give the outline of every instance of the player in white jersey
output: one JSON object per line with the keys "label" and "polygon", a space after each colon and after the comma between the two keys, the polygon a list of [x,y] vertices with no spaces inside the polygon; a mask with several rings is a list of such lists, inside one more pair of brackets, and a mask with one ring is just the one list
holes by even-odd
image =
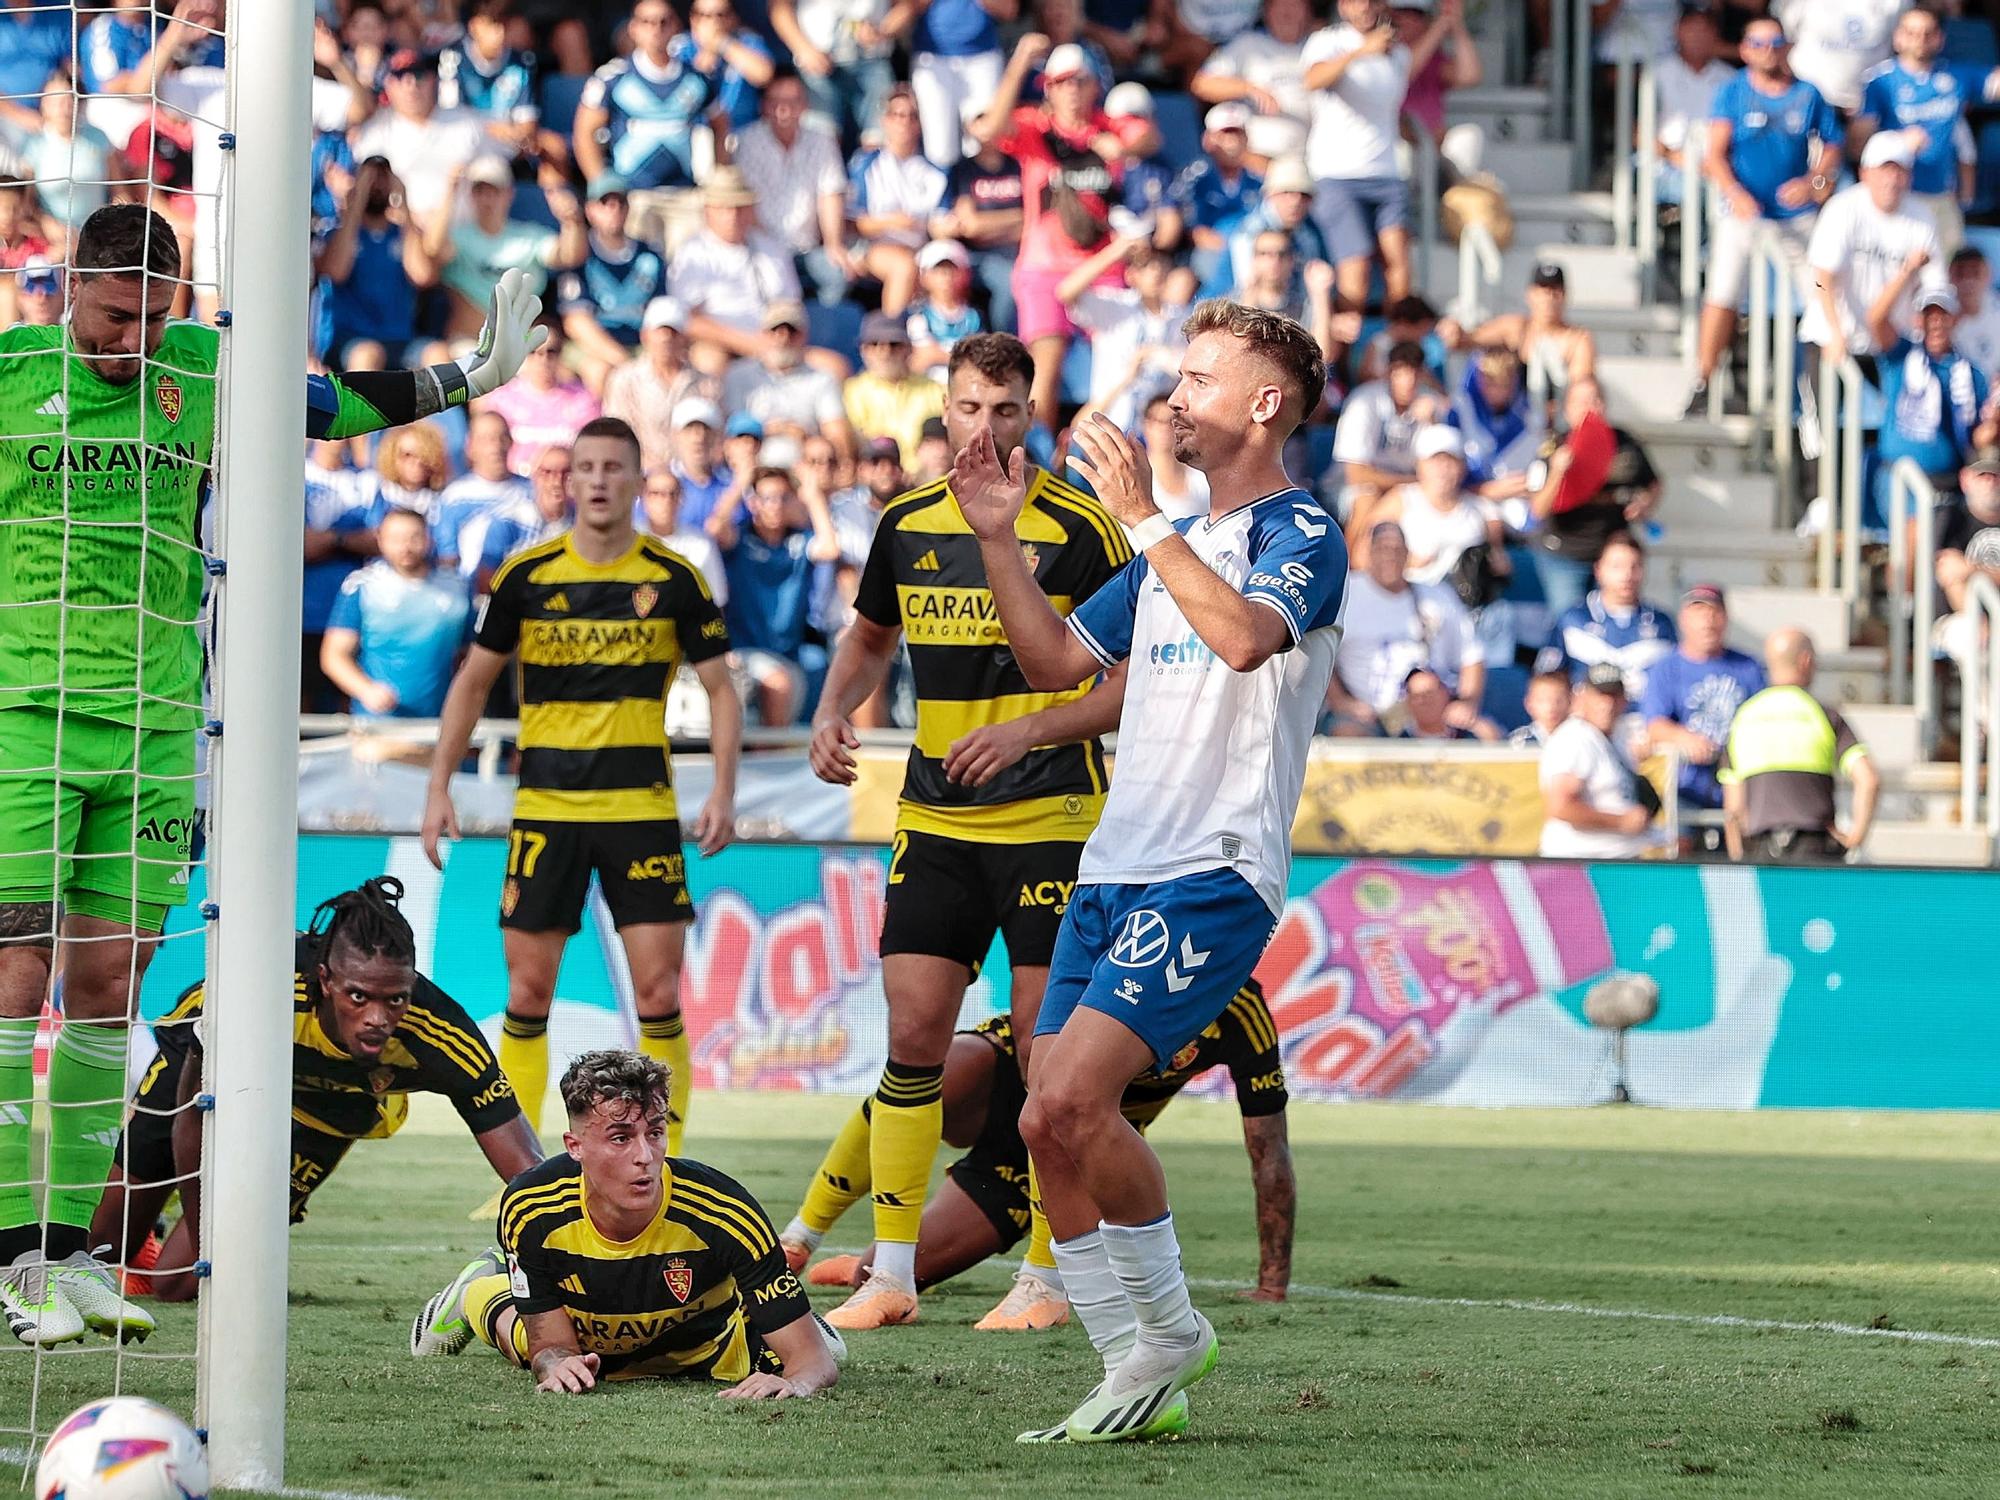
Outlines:
{"label": "player in white jersey", "polygon": [[1210,514],[1170,523],[1153,504],[1148,462],[1114,425],[1098,416],[1077,429],[1078,466],[1143,554],[1063,621],[1035,584],[1013,534],[1028,472],[1020,451],[1003,457],[984,431],[956,458],[951,486],[980,545],[994,600],[1020,666],[1037,689],[1069,688],[1124,660],[1131,661],[1114,778],[1057,939],[1030,1065],[1030,1098],[1021,1118],[1071,1306],[1104,1359],[1105,1378],[1060,1427],[1022,1435],[1023,1441],[1139,1438],[1184,1419],[1184,1389],[1214,1368],[1215,1332],[1191,1304],[1158,1157],[1118,1112],[1124,1085],[1146,1067],[1163,1065],[1216,1018],[1261,957],[1285,897],[1290,837],[1312,730],[1332,674],[1348,562],[1339,527],[1283,470],[1282,445],[1322,395],[1326,372],[1312,336],[1292,319],[1226,302],[1207,302],[1187,319],[1180,379],[1170,400],[1176,458],[1208,476]]}

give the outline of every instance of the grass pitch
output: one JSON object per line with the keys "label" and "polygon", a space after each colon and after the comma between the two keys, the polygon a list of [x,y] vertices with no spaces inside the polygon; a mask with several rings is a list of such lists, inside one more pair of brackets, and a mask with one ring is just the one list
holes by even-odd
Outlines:
{"label": "grass pitch", "polygon": [[[1293,1109],[1300,1205],[1294,1300],[1279,1308],[1232,1299],[1255,1269],[1248,1175],[1230,1107],[1184,1103],[1159,1126],[1189,1270],[1223,1339],[1221,1368],[1195,1391],[1191,1438],[1153,1447],[1019,1449],[1015,1431],[1057,1420],[1095,1377],[1080,1329],[1047,1336],[978,1335],[969,1327],[1003,1290],[1010,1264],[995,1263],[928,1296],[921,1325],[850,1338],[853,1357],[836,1392],[814,1402],[736,1407],[699,1385],[630,1384],[584,1399],[536,1398],[528,1379],[479,1346],[458,1360],[411,1361],[404,1352],[412,1313],[487,1237],[466,1215],[494,1185],[454,1122],[425,1115],[393,1142],[358,1146],[292,1239],[289,1482],[303,1488],[413,1497],[641,1497],[812,1492],[815,1496],[1042,1496],[1069,1486],[1096,1497],[1177,1493],[1211,1496],[1967,1496],[2000,1491],[2000,1261],[1991,1227],[2000,1187],[2000,1120],[1975,1116],[1479,1112],[1391,1106]],[[746,1181],[781,1224],[846,1104],[825,1099],[696,1097],[692,1152]],[[45,1360],[40,1425],[107,1388],[102,1356]],[[186,1406],[187,1366],[128,1362],[127,1386]],[[27,1362],[0,1358],[0,1426],[22,1425]],[[191,1348],[192,1310],[169,1309],[149,1352]],[[865,1204],[830,1239],[849,1245],[867,1236]]]}

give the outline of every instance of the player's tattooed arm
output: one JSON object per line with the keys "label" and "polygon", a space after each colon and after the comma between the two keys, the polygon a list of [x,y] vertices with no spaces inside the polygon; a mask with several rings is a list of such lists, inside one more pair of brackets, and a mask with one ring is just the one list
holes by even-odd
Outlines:
{"label": "player's tattooed arm", "polygon": [[580,1394],[595,1389],[600,1362],[598,1354],[580,1351],[575,1344],[575,1332],[568,1313],[560,1309],[526,1315],[525,1321],[531,1352],[529,1367],[535,1379],[538,1393]]}
{"label": "player's tattooed arm", "polygon": [[1246,1295],[1257,1301],[1285,1301],[1289,1284],[1296,1213],[1296,1184],[1288,1139],[1287,1116],[1282,1112],[1243,1119],[1245,1141],[1251,1163],[1255,1197],[1259,1252],[1259,1270],[1256,1288]]}
{"label": "player's tattooed arm", "polygon": [[52,902],[0,903],[0,948],[15,947],[53,949],[56,925],[56,908]]}

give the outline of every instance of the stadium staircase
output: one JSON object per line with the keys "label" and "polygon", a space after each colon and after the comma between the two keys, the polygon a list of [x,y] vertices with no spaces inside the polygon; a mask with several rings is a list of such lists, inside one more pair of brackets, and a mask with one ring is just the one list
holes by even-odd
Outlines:
{"label": "stadium staircase", "polygon": [[[1655,518],[1663,533],[1650,554],[1648,594],[1669,601],[1692,581],[1717,581],[1730,591],[1731,643],[1755,655],[1767,633],[1784,624],[1808,629],[1820,652],[1819,694],[1840,706],[1883,772],[1884,791],[1865,857],[1872,863],[1986,866],[1995,853],[1984,828],[1960,826],[1959,766],[1927,759],[1913,710],[1886,702],[1888,662],[1876,623],[1856,620],[1841,595],[1817,591],[1813,544],[1797,536],[1793,506],[1782,501],[1770,465],[1770,440],[1745,416],[1690,421],[1682,417],[1690,377],[1681,357],[1678,294],[1664,275],[1656,302],[1646,305],[1638,252],[1615,247],[1611,193],[1571,190],[1577,156],[1546,89],[1504,83],[1449,95],[1450,123],[1479,123],[1487,135],[1483,166],[1505,185],[1516,229],[1498,282],[1503,306],[1517,307],[1531,267],[1544,258],[1565,266],[1572,317],[1597,336],[1600,375],[1612,417],[1642,440],[1666,484]],[[1440,243],[1426,269],[1425,286],[1441,306],[1459,285],[1457,247]],[[1488,79],[1508,77],[1504,42],[1480,32]],[[1505,8],[1486,6],[1487,19]]]}

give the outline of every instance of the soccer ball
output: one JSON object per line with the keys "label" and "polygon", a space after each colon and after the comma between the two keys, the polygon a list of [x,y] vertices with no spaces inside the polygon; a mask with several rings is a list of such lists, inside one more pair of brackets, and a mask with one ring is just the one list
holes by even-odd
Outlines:
{"label": "soccer ball", "polygon": [[47,1440],[36,1474],[35,1500],[206,1500],[210,1487],[206,1451],[193,1430],[169,1409],[147,1399],[123,1396],[90,1403],[69,1416]]}

